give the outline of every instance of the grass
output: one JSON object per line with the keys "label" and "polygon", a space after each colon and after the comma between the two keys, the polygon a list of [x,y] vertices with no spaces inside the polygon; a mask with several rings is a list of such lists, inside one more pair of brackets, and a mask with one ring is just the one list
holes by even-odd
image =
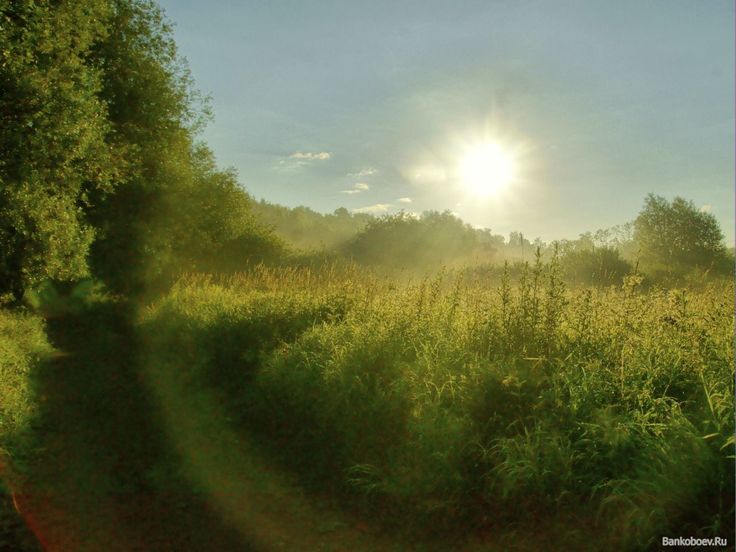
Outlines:
{"label": "grass", "polygon": [[276,467],[296,472],[308,488],[337,497],[365,516],[403,534],[449,538],[462,534],[509,533],[513,527],[547,525],[553,547],[562,548],[588,535],[588,546],[637,550],[653,547],[662,535],[733,536],[733,285],[716,283],[697,291],[644,288],[635,274],[619,287],[567,290],[555,259],[526,268],[513,286],[504,274],[494,286],[451,273],[400,287],[353,270],[261,269],[226,280],[191,276],[150,307],[139,322],[151,370],[166,368],[183,387],[211,389],[224,409],[228,425],[265,447]]}
{"label": "grass", "polygon": [[[661,536],[733,537],[734,491],[733,283],[712,281],[692,290],[646,287],[635,273],[618,286],[568,289],[555,259],[499,272],[491,282],[478,273],[446,272],[425,280],[397,283],[343,263],[309,268],[255,268],[229,278],[191,274],[143,310],[108,298],[98,289],[66,298],[41,290],[36,306],[48,319],[22,311],[0,311],[2,388],[0,445],[16,476],[6,479],[23,514],[48,546],[82,550],[143,548],[152,550],[309,548],[327,550],[414,550],[655,549]],[[0,549],[36,550],[7,493],[0,496]]]}

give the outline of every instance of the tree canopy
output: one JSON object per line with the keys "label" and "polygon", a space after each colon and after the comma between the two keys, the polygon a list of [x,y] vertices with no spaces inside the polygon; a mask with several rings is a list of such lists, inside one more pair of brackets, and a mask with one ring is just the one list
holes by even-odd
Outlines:
{"label": "tree canopy", "polygon": [[26,287],[47,278],[66,280],[88,274],[86,257],[95,232],[84,215],[93,195],[100,198],[112,191],[121,174],[122,164],[110,140],[113,130],[108,114],[108,107],[100,93],[103,87],[102,71],[88,59],[91,49],[108,35],[104,22],[111,12],[108,2],[94,0],[86,3],[0,0],[0,294],[11,292],[18,298]]}
{"label": "tree canopy", "polygon": [[690,201],[677,197],[670,202],[663,197],[649,194],[642,209],[634,223],[634,241],[639,249],[639,256],[642,269],[652,275],[665,276],[683,275],[695,269],[719,271],[728,270],[729,264],[721,230],[716,219],[711,213],[700,210]]}
{"label": "tree canopy", "polygon": [[208,148],[196,141],[197,133],[209,116],[206,104],[194,88],[185,63],[178,55],[171,31],[156,3],[148,0],[93,0],[82,3],[22,0],[0,0],[0,275],[0,295],[10,293],[20,299],[25,289],[45,279],[74,280],[93,273],[118,292],[135,293],[170,280],[180,271],[205,268],[217,254],[249,257],[248,243],[257,248],[260,258],[283,250],[283,245],[256,223],[250,213],[251,199],[238,184],[234,171],[219,171]]}

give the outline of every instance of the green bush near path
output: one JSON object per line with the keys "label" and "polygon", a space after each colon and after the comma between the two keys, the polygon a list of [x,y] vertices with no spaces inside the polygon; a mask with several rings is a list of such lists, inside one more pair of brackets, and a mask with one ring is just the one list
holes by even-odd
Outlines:
{"label": "green bush near path", "polygon": [[34,399],[32,391],[30,375],[35,366],[53,350],[47,340],[42,319],[30,313],[0,309],[0,550],[21,550],[34,551],[39,549],[29,529],[25,527],[14,507],[9,488],[4,480],[10,479],[10,467],[17,468],[22,467],[24,455],[28,454],[26,437],[30,422],[34,414]]}
{"label": "green bush near path", "polygon": [[33,399],[31,394],[29,374],[38,363],[53,350],[45,335],[43,320],[38,316],[24,312],[16,312],[0,309],[0,397],[0,447],[8,454],[13,454],[13,444],[26,427],[32,415],[33,409]]}

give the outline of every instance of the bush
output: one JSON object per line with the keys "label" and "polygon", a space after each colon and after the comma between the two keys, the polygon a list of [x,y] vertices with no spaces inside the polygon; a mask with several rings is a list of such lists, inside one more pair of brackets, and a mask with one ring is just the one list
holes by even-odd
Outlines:
{"label": "bush", "polygon": [[52,349],[45,337],[43,322],[39,317],[24,313],[0,310],[0,397],[0,448],[12,454],[15,441],[27,426],[33,411],[30,383],[30,374],[36,364],[40,362]]}
{"label": "bush", "polygon": [[630,263],[623,259],[617,249],[610,247],[599,247],[593,249],[576,250],[566,253],[561,260],[566,279],[574,284],[607,286],[622,284],[624,277],[632,271],[633,267]]}

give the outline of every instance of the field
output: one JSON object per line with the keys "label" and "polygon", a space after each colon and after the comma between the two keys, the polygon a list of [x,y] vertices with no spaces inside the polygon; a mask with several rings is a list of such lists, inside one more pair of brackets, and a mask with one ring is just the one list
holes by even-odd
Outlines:
{"label": "field", "polygon": [[[472,281],[461,273],[443,273],[433,278],[400,285],[345,268],[272,270],[263,267],[231,278],[189,277],[143,312],[139,327],[146,344],[147,373],[156,397],[163,401],[192,397],[192,418],[204,411],[219,411],[215,431],[233,431],[261,447],[276,468],[295,472],[307,489],[336,497],[347,509],[407,538],[471,538],[518,539],[518,533],[540,526],[556,548],[576,546],[638,550],[653,547],[664,535],[731,536],[733,529],[733,286],[715,283],[698,290],[642,288],[641,278],[631,274],[622,287],[567,289],[554,262],[527,268],[516,282],[503,273],[498,282]],[[181,427],[170,433],[184,456],[195,456]],[[216,479],[210,474],[198,483],[216,497]]]}

